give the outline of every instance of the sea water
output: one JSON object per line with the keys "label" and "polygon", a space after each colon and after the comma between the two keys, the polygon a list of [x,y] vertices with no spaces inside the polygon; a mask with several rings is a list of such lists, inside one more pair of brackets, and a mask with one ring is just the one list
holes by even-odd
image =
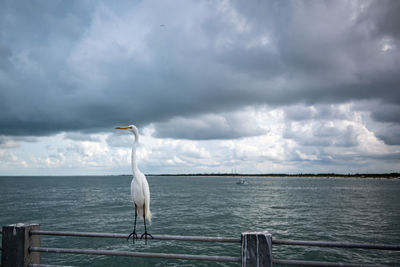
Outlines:
{"label": "sea water", "polygon": [[[236,185],[237,177],[215,177],[149,176],[153,222],[147,229],[153,234],[218,236],[237,237],[244,231],[269,231],[275,239],[319,240],[328,241],[400,244],[400,180],[348,178],[268,178],[254,177],[248,178],[249,185]],[[76,177],[0,177],[0,226],[15,223],[39,223],[42,230],[120,233],[128,234],[132,232],[134,212],[130,196],[130,176],[80,176]],[[57,247],[188,254],[240,256],[240,244],[230,244],[177,241],[137,240],[133,245],[132,240],[95,238],[41,236],[42,247]],[[274,258],[361,263],[373,263],[400,266],[400,252],[392,251],[308,247],[291,247],[274,245],[273,252]],[[226,263],[121,257],[42,253],[42,263],[79,266],[241,266],[237,263]],[[144,230],[142,221],[138,219],[137,230],[140,235]]]}

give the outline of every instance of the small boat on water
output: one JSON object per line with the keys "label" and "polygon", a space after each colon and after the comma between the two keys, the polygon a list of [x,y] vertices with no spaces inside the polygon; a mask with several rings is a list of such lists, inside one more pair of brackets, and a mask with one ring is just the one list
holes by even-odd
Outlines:
{"label": "small boat on water", "polygon": [[242,178],[237,182],[236,183],[236,184],[241,185],[248,185],[249,184],[247,180],[243,178]]}

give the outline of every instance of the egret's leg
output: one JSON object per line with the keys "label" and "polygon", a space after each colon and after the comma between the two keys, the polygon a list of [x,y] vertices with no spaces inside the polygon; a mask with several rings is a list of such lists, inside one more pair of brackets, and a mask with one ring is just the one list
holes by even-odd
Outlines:
{"label": "egret's leg", "polygon": [[129,236],[128,235],[127,242],[132,235],[133,242],[134,244],[135,239],[138,239],[138,237],[136,233],[136,226],[137,216],[137,212],[136,203],[135,206],[135,212],[134,227],[133,231]]}
{"label": "egret's leg", "polygon": [[144,235],[146,241],[147,243],[147,236],[148,236],[152,237],[150,238],[153,239],[153,236],[147,232],[146,224],[145,211],[145,206],[143,206],[143,214],[144,224],[145,232],[142,234],[140,239],[142,239]]}

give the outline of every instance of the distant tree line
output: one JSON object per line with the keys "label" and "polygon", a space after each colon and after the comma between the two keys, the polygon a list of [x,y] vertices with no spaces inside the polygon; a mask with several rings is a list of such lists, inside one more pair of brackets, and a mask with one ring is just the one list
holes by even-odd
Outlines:
{"label": "distant tree line", "polygon": [[147,174],[153,176],[237,176],[260,177],[337,177],[360,178],[400,178],[400,173],[392,172],[394,173],[359,173],[351,174],[329,173],[302,173],[296,174],[274,173],[253,174],[235,173],[206,173],[184,174]]}

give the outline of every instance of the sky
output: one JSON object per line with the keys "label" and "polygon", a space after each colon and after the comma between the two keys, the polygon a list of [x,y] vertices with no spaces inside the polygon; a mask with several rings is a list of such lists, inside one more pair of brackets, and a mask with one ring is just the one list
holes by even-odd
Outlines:
{"label": "sky", "polygon": [[145,173],[361,173],[400,172],[400,15],[400,1],[377,0],[345,1],[191,1],[187,0],[161,1],[21,1],[1,0],[0,5],[0,175],[112,175],[131,173],[130,156],[133,137],[126,131],[114,130],[119,126],[136,125],[141,133],[137,153],[139,168]]}

